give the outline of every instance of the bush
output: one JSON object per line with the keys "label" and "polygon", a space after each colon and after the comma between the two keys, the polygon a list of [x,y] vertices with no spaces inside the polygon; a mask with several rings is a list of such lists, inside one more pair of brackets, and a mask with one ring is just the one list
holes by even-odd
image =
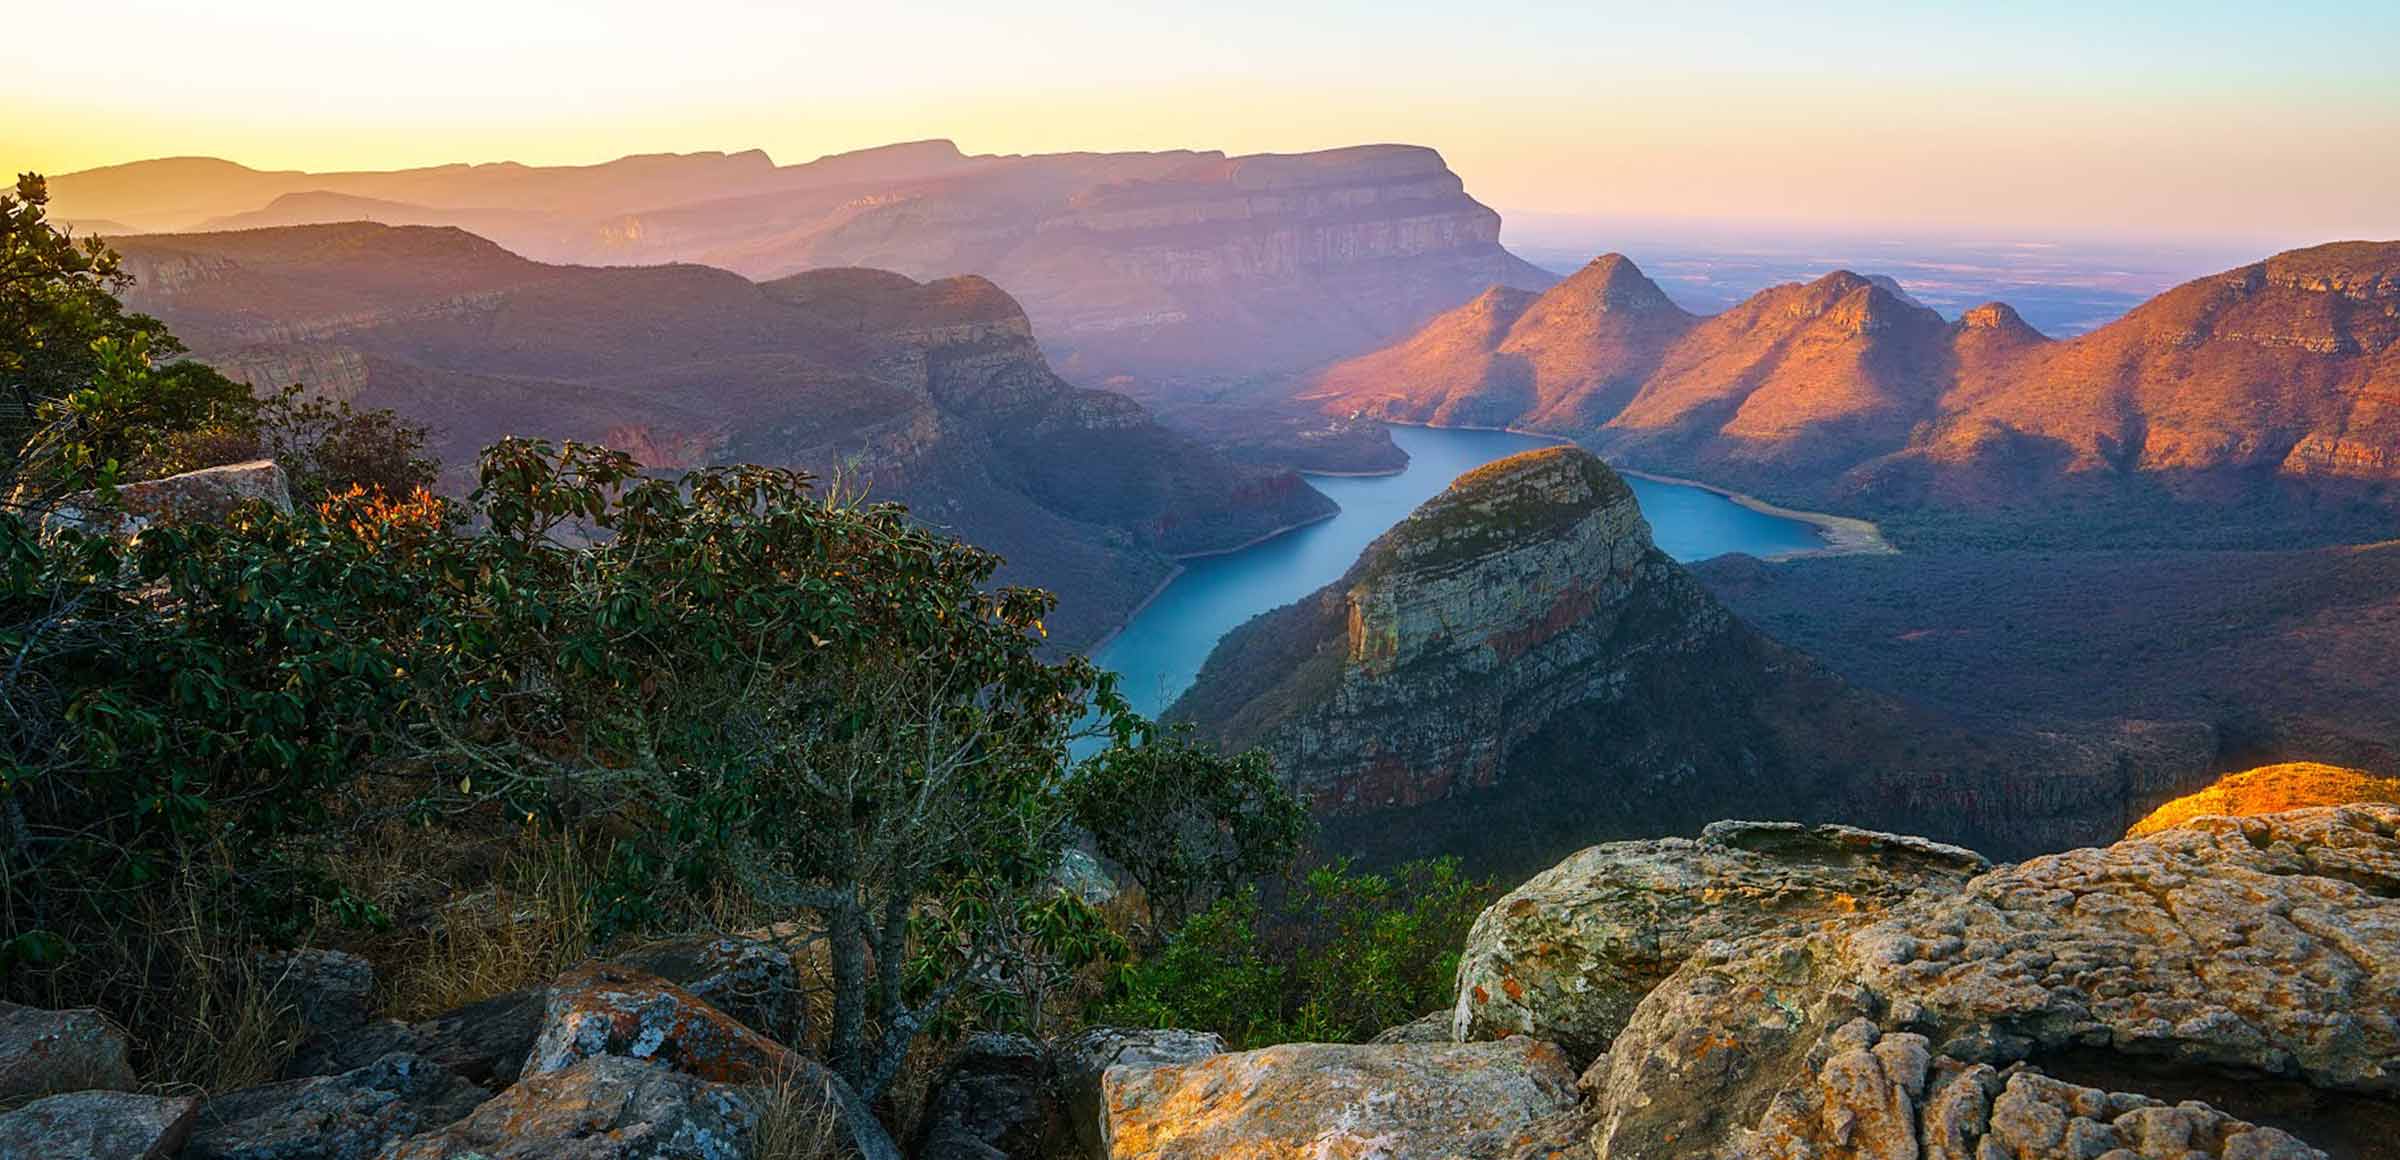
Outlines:
{"label": "bush", "polygon": [[1307,874],[1281,906],[1265,912],[1255,887],[1226,898],[1197,915],[1154,956],[1121,970],[1111,994],[1094,1012],[1098,1022],[1215,1031],[1241,1049],[1287,1042],[1360,1042],[1383,1030],[1452,1004],[1458,959],[1473,921],[1499,892],[1493,882],[1464,879],[1454,858],[1406,863],[1387,874],[1358,873],[1345,859]]}

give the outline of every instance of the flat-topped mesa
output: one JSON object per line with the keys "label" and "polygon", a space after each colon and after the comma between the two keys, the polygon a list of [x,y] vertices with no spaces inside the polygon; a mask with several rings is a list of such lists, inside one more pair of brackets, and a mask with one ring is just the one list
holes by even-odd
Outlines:
{"label": "flat-topped mesa", "polygon": [[1367,675],[1384,675],[1438,653],[1452,653],[1469,670],[1488,672],[1574,625],[1600,602],[1603,589],[1622,585],[1652,547],[1650,530],[1629,487],[1597,458],[1577,448],[1563,446],[1522,453],[1468,472],[1368,548],[1352,575],[1348,591],[1348,661]]}

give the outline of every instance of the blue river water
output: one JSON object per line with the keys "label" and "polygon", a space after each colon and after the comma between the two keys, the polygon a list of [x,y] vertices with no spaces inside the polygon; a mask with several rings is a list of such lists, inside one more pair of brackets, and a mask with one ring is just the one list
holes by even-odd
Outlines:
{"label": "blue river water", "polygon": [[[1118,633],[1093,654],[1096,664],[1120,674],[1122,690],[1137,710],[1155,717],[1189,686],[1218,640],[1251,617],[1301,598],[1344,574],[1369,544],[1465,472],[1499,458],[1551,444],[1550,440],[1510,432],[1394,426],[1391,435],[1411,458],[1399,474],[1367,477],[1312,476],[1309,481],[1342,507],[1338,515],[1229,553],[1189,559],[1180,573]],[[1766,556],[1824,546],[1812,525],[1750,510],[1716,493],[1692,486],[1629,478],[1660,549],[1685,562],[1737,551]]]}

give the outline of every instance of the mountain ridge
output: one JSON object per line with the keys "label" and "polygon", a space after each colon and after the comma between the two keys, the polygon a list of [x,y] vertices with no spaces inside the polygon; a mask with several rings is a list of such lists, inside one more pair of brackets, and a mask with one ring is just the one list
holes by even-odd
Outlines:
{"label": "mountain ridge", "polygon": [[779,168],[762,153],[639,156],[588,166],[487,165],[322,174],[258,171],[221,162],[138,163],[51,178],[61,217],[107,219],[145,229],[315,224],[338,212],[394,224],[462,224],[538,261],[615,265],[699,262],[765,280],[817,267],[886,267],[922,280],[972,273],[991,277],[1023,302],[1058,370],[1083,383],[1171,392],[1184,386],[1294,374],[1375,347],[1496,282],[1540,288],[1555,280],[1499,245],[1500,217],[1472,197],[1435,150],[1386,143],[1304,153],[1229,156],[1219,151],[970,155],[940,139],[858,151]]}
{"label": "mountain ridge", "polygon": [[[1632,466],[1711,479],[1810,503],[1850,503],[1876,510],[2032,507],[2060,494],[2127,495],[2135,502],[2209,504],[2271,486],[2270,501],[2314,494],[2366,495],[2365,523],[2379,527],[2371,507],[2400,484],[2400,242],[2340,242],[2295,250],[2179,285],[2088,334],[2057,340],[2041,334],[2005,303],[1986,303],[1947,321],[1884,280],[1838,270],[1807,283],[1781,283],[1665,338],[1661,350],[1604,350],[1567,332],[1546,344],[1519,342],[1521,319],[1548,308],[1597,326],[1607,312],[1566,298],[1567,282],[1521,302],[1505,331],[1475,328],[1456,309],[1390,347],[1328,368],[1303,396],[1327,412],[1429,422],[1521,427],[1571,436]],[[1540,355],[1582,363],[1544,390],[1528,390],[1523,367]],[[1608,384],[1622,405],[1558,411],[1541,400]]]}

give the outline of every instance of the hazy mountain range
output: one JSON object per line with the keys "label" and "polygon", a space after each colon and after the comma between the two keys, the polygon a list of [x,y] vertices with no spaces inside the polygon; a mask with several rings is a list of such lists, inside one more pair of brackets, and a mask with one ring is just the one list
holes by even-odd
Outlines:
{"label": "hazy mountain range", "polygon": [[60,216],[104,232],[241,229],[353,220],[462,227],[534,260],[590,264],[704,263],[763,280],[827,266],[872,266],[924,279],[971,273],[990,277],[1022,301],[1052,358],[1076,380],[1204,381],[1298,372],[1382,343],[1496,282],[1538,288],[1555,279],[1499,247],[1500,216],[1474,200],[1432,149],[1384,144],[1297,155],[1228,156],[1214,151],[970,157],[949,142],[928,140],[778,167],[762,152],[637,156],[593,166],[456,165],[385,172],[263,172],[207,157],[150,161],[56,176],[51,187]]}

